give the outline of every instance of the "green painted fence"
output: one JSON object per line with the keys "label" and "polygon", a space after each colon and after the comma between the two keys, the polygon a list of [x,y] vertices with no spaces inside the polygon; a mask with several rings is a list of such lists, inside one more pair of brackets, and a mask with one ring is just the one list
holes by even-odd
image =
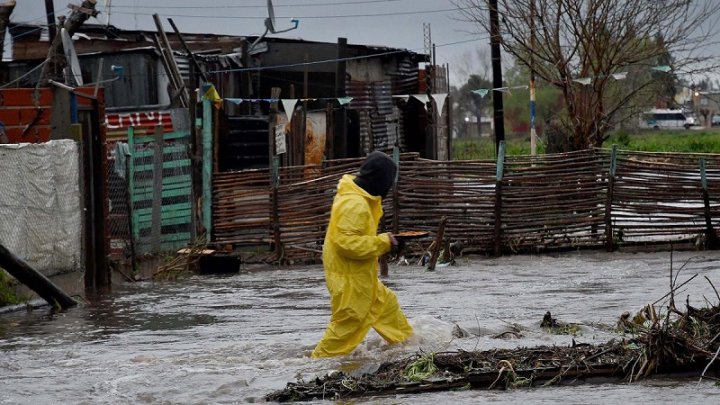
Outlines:
{"label": "green painted fence", "polygon": [[191,162],[187,150],[190,139],[190,131],[163,133],[162,126],[157,126],[154,134],[136,136],[132,127],[128,131],[128,142],[130,151],[129,168],[129,184],[132,220],[131,225],[136,254],[169,252],[187,246],[193,238],[192,231],[192,197]]}

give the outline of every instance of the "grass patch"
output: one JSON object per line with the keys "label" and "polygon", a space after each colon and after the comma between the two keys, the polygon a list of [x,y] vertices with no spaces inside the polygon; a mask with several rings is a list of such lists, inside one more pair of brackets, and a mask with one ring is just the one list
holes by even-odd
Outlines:
{"label": "grass patch", "polygon": [[0,306],[14,305],[22,303],[27,301],[26,297],[22,296],[23,295],[17,293],[15,288],[16,282],[4,269],[0,269]]}
{"label": "grass patch", "polygon": [[[496,160],[496,147],[494,137],[483,137],[478,138],[454,139],[452,143],[452,160]],[[506,140],[506,155],[515,156],[530,155],[530,140],[523,137],[508,137]],[[544,153],[544,145],[538,141],[537,150],[538,154]]]}
{"label": "grass patch", "polygon": [[[620,149],[635,151],[652,152],[697,153],[715,153],[720,154],[720,132],[714,129],[696,130],[656,130],[629,132],[621,130],[614,132],[602,147],[611,148],[613,144],[617,144]],[[496,160],[495,149],[495,142],[493,137],[453,139],[452,146],[452,160]],[[530,143],[528,137],[513,136],[506,138],[506,155],[513,156],[530,155]],[[542,142],[538,142],[538,154],[544,154],[545,146]]]}
{"label": "grass patch", "polygon": [[622,149],[637,151],[656,152],[697,153],[720,153],[720,132],[705,130],[666,130],[664,131],[653,131],[641,132],[634,134],[629,134],[619,131],[611,136],[604,144],[605,147],[611,147],[611,145],[616,144]]}

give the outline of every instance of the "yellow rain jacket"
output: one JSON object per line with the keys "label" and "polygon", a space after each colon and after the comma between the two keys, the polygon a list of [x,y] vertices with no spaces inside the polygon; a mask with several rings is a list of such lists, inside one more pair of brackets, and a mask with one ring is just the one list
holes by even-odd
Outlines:
{"label": "yellow rain jacket", "polygon": [[378,279],[378,257],[388,252],[391,246],[389,234],[377,235],[378,223],[383,214],[381,197],[371,195],[353,181],[356,177],[346,174],[340,181],[332,207],[330,220],[323,247],[323,261],[327,287],[330,295],[332,315],[324,335],[312,354],[313,358],[343,355],[352,352],[362,341],[372,326],[388,343],[399,343],[411,336],[413,331],[400,308],[396,295]]}

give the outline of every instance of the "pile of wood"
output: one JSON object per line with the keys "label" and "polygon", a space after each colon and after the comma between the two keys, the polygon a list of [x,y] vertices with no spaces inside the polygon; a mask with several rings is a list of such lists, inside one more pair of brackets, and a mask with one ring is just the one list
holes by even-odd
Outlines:
{"label": "pile of wood", "polygon": [[631,318],[625,313],[618,323],[618,331],[624,333],[624,338],[612,340],[602,345],[577,344],[567,347],[543,346],[539,347],[482,351],[458,351],[438,353],[419,353],[407,359],[382,364],[375,372],[359,375],[335,372],[313,380],[288,383],[285,389],[267,395],[267,400],[281,402],[320,399],[334,400],[365,396],[380,396],[459,389],[504,389],[571,384],[589,379],[605,381],[622,379],[631,382],[654,375],[688,374],[710,379],[708,373],[720,370],[716,361],[720,348],[720,304],[699,309],[687,305],[684,311],[676,309],[672,295],[663,315],[659,315],[651,304]]}

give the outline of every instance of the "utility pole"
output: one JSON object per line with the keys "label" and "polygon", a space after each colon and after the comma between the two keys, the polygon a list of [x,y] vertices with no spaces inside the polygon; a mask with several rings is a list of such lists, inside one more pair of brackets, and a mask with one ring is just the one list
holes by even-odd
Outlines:
{"label": "utility pole", "polygon": [[535,1],[531,0],[530,9],[530,27],[531,31],[530,46],[531,50],[530,55],[530,82],[529,86],[530,100],[530,140],[531,156],[535,157],[537,154],[537,138],[535,122],[536,120],[536,81],[534,69],[534,55],[536,43],[535,30],[535,15],[536,11],[535,6]]}
{"label": "utility pole", "polygon": [[[497,0],[489,0],[489,7],[491,31],[491,56],[493,76],[493,88],[497,89],[503,87],[502,78],[500,47],[500,35],[499,18]],[[504,126],[504,118],[502,92],[494,91],[492,95],[493,101],[495,134],[496,142],[496,154],[498,153],[500,144],[505,139]]]}
{"label": "utility pole", "polygon": [[52,43],[56,35],[56,26],[54,10],[53,0],[45,0],[46,15],[47,21],[48,26],[49,38],[50,43]]}

